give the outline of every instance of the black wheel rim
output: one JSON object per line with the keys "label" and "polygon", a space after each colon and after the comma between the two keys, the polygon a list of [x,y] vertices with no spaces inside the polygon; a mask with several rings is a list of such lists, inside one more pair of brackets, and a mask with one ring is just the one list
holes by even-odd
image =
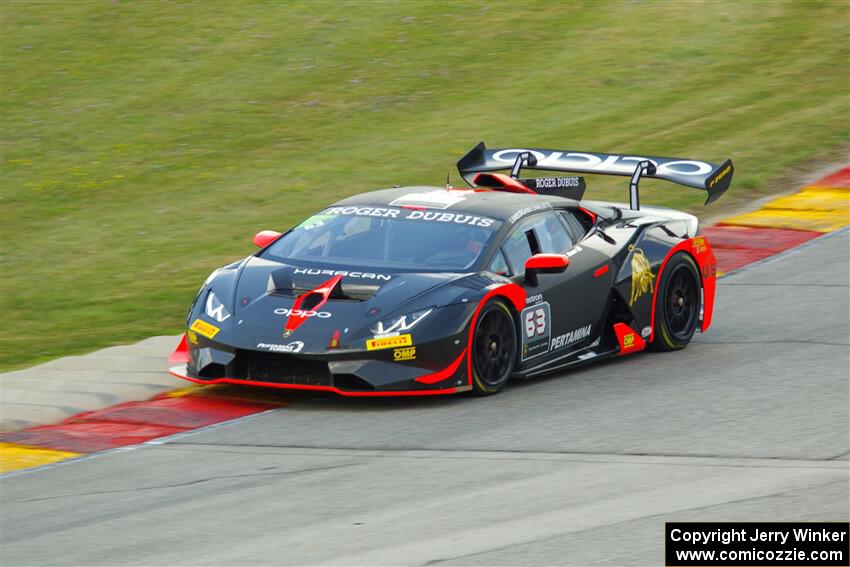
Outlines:
{"label": "black wheel rim", "polygon": [[488,310],[481,318],[475,332],[473,357],[478,379],[486,385],[494,387],[499,385],[507,379],[512,369],[515,350],[514,325],[510,317],[499,308]]}
{"label": "black wheel rim", "polygon": [[676,340],[688,340],[693,335],[698,315],[699,301],[698,286],[694,274],[685,266],[680,266],[671,274],[665,299],[665,312],[668,329]]}

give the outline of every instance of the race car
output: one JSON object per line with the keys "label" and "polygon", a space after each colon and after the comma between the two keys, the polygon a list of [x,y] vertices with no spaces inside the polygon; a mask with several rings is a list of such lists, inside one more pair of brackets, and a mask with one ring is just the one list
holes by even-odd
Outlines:
{"label": "race car", "polygon": [[[511,379],[524,379],[650,348],[671,352],[686,347],[697,330],[705,332],[711,324],[716,278],[716,260],[695,216],[670,209],[639,206],[639,182],[648,176],[707,191],[707,204],[728,190],[734,167],[729,159],[719,165],[687,159],[521,148],[487,149],[482,141],[458,161],[458,170],[470,187],[397,187],[352,196],[327,207],[284,233],[264,229],[254,237],[258,252],[214,271],[202,285],[189,309],[184,336],[171,356],[173,375],[200,383],[224,383],[333,392],[347,396],[439,395],[467,392],[483,395],[499,393]],[[585,179],[565,172],[630,176],[629,204],[584,200]],[[551,177],[521,178],[524,169],[558,172]]]}

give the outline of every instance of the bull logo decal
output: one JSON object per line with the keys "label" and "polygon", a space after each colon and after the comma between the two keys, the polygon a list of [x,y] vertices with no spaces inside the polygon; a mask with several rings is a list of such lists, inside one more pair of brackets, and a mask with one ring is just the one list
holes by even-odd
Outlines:
{"label": "bull logo decal", "polygon": [[652,272],[650,264],[642,249],[636,248],[633,252],[631,260],[632,280],[631,295],[629,305],[633,306],[636,300],[651,290],[654,284],[655,276]]}

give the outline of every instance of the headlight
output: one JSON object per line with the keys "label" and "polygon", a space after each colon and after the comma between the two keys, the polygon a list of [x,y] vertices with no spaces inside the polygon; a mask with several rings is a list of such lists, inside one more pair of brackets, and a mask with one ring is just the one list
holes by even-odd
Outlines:
{"label": "headlight", "polygon": [[216,297],[211,290],[208,294],[205,309],[205,314],[209,317],[219,322],[223,322],[231,316],[229,312],[225,307]]}
{"label": "headlight", "polygon": [[369,327],[370,331],[375,335],[382,335],[395,334],[407,332],[432,312],[433,308],[429,308],[397,317],[374,324]]}

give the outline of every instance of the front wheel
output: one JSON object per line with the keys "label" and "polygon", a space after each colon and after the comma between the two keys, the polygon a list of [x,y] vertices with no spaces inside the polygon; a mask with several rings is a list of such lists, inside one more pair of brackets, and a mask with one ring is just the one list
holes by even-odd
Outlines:
{"label": "front wheel", "polygon": [[487,303],[481,311],[475,325],[471,348],[473,380],[473,392],[478,395],[490,395],[499,392],[509,380],[515,366],[517,351],[516,328],[511,310],[500,300],[494,300]]}
{"label": "front wheel", "polygon": [[698,323],[701,300],[700,287],[700,280],[695,262],[687,253],[679,252],[672,257],[665,268],[658,290],[655,307],[656,315],[654,332],[655,338],[652,345],[654,350],[669,351],[678,350],[686,347],[694,334]]}

